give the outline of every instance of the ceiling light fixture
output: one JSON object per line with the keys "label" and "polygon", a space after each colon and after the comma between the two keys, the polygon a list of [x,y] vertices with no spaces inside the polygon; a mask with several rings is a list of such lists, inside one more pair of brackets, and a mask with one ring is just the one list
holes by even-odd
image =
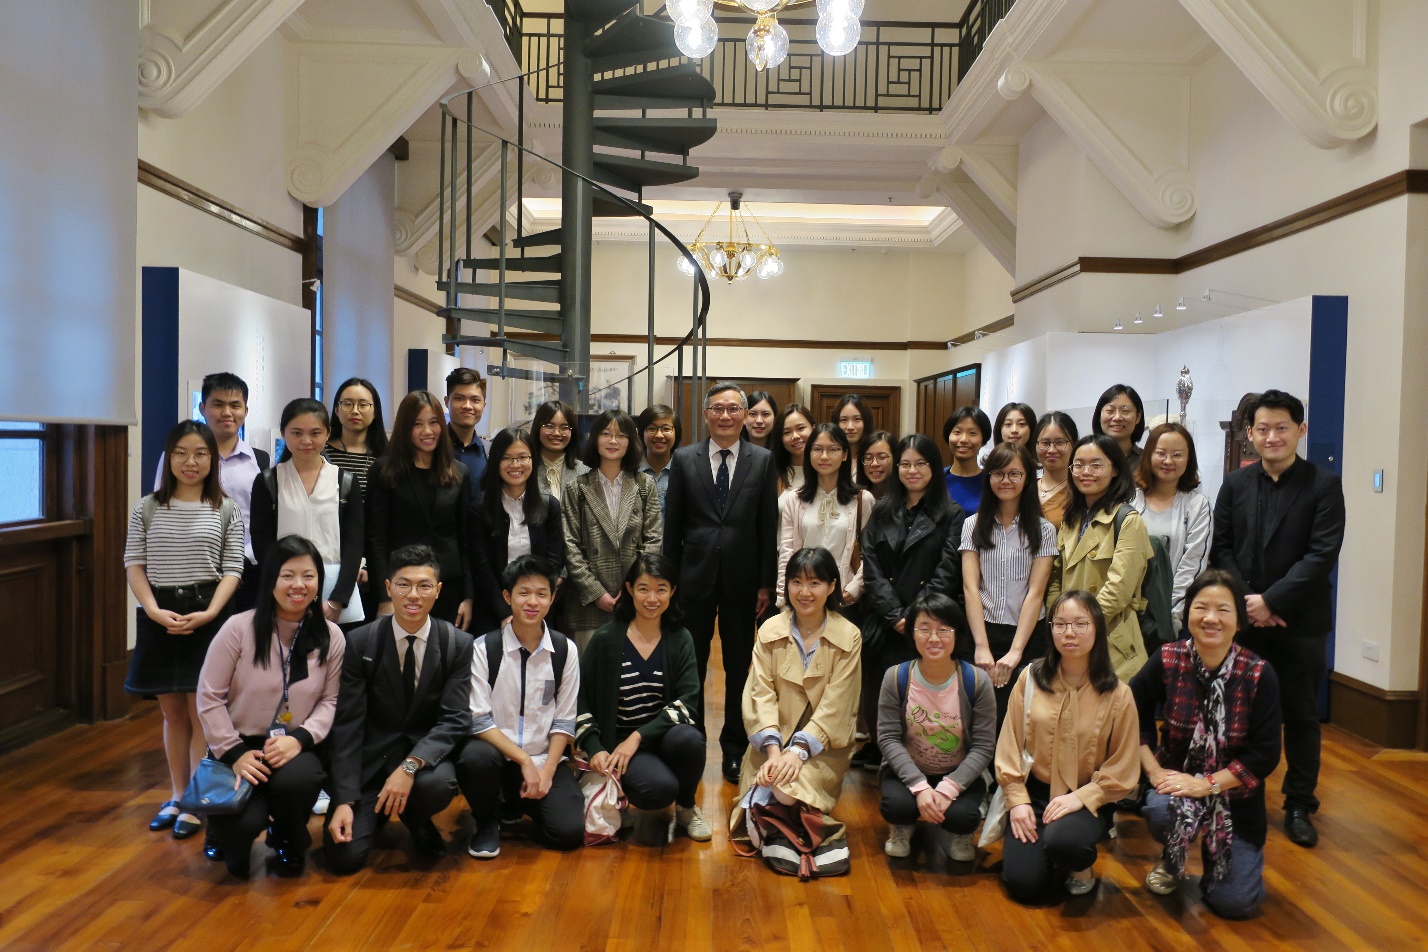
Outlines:
{"label": "ceiling light fixture", "polygon": [[[721,277],[730,283],[754,275],[763,280],[781,275],[785,269],[778,250],[752,212],[742,203],[742,191],[729,191],[728,235],[725,240],[705,240],[705,233],[724,204],[720,201],[701,228],[694,242],[688,245],[689,250],[708,278]],[[687,257],[682,256],[675,262],[682,273],[693,277],[695,267]],[[763,242],[756,242],[750,234],[748,224],[751,220]]]}
{"label": "ceiling light fixture", "polygon": [[1121,320],[1118,318],[1114,326],[1113,325],[1113,330],[1118,331],[1123,331],[1123,326]]}
{"label": "ceiling light fixture", "polygon": [[1142,318],[1141,313],[1137,311],[1133,320],[1133,324],[1138,325],[1145,323]]}
{"label": "ceiling light fixture", "polygon": [[[755,22],[746,39],[746,54],[757,71],[778,67],[788,57],[789,35],[777,21],[777,14],[786,8],[807,5],[815,0],[669,0],[665,9],[675,25],[675,42],[681,53],[692,59],[701,59],[713,53],[719,42],[719,27],[713,16],[714,4],[743,12],[754,17]],[[843,56],[856,48],[861,36],[860,16],[865,0],[816,0],[818,14],[815,37],[820,49],[832,56]]]}
{"label": "ceiling light fixture", "polygon": [[1183,296],[1179,298],[1179,299],[1175,307],[1176,311],[1184,311],[1188,309]]}
{"label": "ceiling light fixture", "polygon": [[1152,314],[1152,318],[1163,318],[1164,316],[1162,308],[1159,304],[1157,304]]}

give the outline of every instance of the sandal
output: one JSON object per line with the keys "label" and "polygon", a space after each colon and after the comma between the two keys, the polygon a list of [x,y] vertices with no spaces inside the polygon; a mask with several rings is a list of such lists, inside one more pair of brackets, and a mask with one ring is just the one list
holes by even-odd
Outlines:
{"label": "sandal", "polygon": [[[174,826],[179,814],[177,809],[178,805],[177,800],[168,800],[163,803],[149,825],[149,831],[156,832],[166,830]],[[164,813],[171,808],[175,809],[175,813]]]}

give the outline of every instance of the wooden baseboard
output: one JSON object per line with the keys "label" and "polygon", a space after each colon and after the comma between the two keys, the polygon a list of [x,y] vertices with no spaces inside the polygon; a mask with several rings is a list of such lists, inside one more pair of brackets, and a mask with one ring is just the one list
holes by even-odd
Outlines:
{"label": "wooden baseboard", "polygon": [[1330,721],[1337,726],[1386,748],[1415,748],[1417,741],[1418,696],[1416,691],[1392,691],[1371,685],[1337,672],[1329,674],[1329,701]]}
{"label": "wooden baseboard", "polygon": [[0,754],[14,750],[56,733],[78,723],[78,719],[72,711],[59,708],[54,708],[0,731]]}
{"label": "wooden baseboard", "polygon": [[129,712],[134,698],[123,689],[129,666],[128,657],[123,660],[105,663],[102,668],[103,672],[104,692],[102,712],[100,719],[110,720],[125,717]]}

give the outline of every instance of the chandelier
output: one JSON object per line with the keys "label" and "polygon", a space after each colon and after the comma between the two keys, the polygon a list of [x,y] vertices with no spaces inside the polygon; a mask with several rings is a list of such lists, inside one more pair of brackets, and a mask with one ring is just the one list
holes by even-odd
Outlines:
{"label": "chandelier", "polygon": [[757,71],[778,67],[787,57],[789,49],[789,33],[777,22],[777,13],[785,9],[817,2],[818,19],[815,36],[819,47],[829,55],[840,56],[851,52],[859,42],[861,30],[858,18],[864,6],[864,0],[668,0],[666,9],[675,26],[675,40],[680,52],[692,59],[701,59],[713,52],[719,40],[717,24],[713,17],[714,4],[739,10],[756,18],[746,40],[747,56]]}
{"label": "chandelier", "polygon": [[[767,279],[782,274],[784,267],[778,251],[757,219],[742,203],[742,192],[730,191],[728,206],[728,237],[723,240],[715,238],[705,241],[705,233],[723,206],[723,202],[718,203],[688,248],[708,278],[721,277],[730,282],[744,280],[752,274],[761,279]],[[678,270],[692,277],[696,267],[683,255],[677,259]],[[752,221],[763,242],[754,241],[747,226]]]}

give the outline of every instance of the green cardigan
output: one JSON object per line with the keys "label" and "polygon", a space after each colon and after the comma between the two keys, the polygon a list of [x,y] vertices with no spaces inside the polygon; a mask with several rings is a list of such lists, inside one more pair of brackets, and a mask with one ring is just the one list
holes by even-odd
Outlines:
{"label": "green cardigan", "polygon": [[[575,746],[589,756],[608,750],[602,738],[618,736],[617,720],[621,666],[628,623],[616,621],[597,629],[581,657],[581,676]],[[693,641],[687,630],[681,628],[663,636],[661,642],[664,647],[665,709],[636,730],[642,735],[642,746],[656,743],[676,724],[695,724],[702,700]]]}

